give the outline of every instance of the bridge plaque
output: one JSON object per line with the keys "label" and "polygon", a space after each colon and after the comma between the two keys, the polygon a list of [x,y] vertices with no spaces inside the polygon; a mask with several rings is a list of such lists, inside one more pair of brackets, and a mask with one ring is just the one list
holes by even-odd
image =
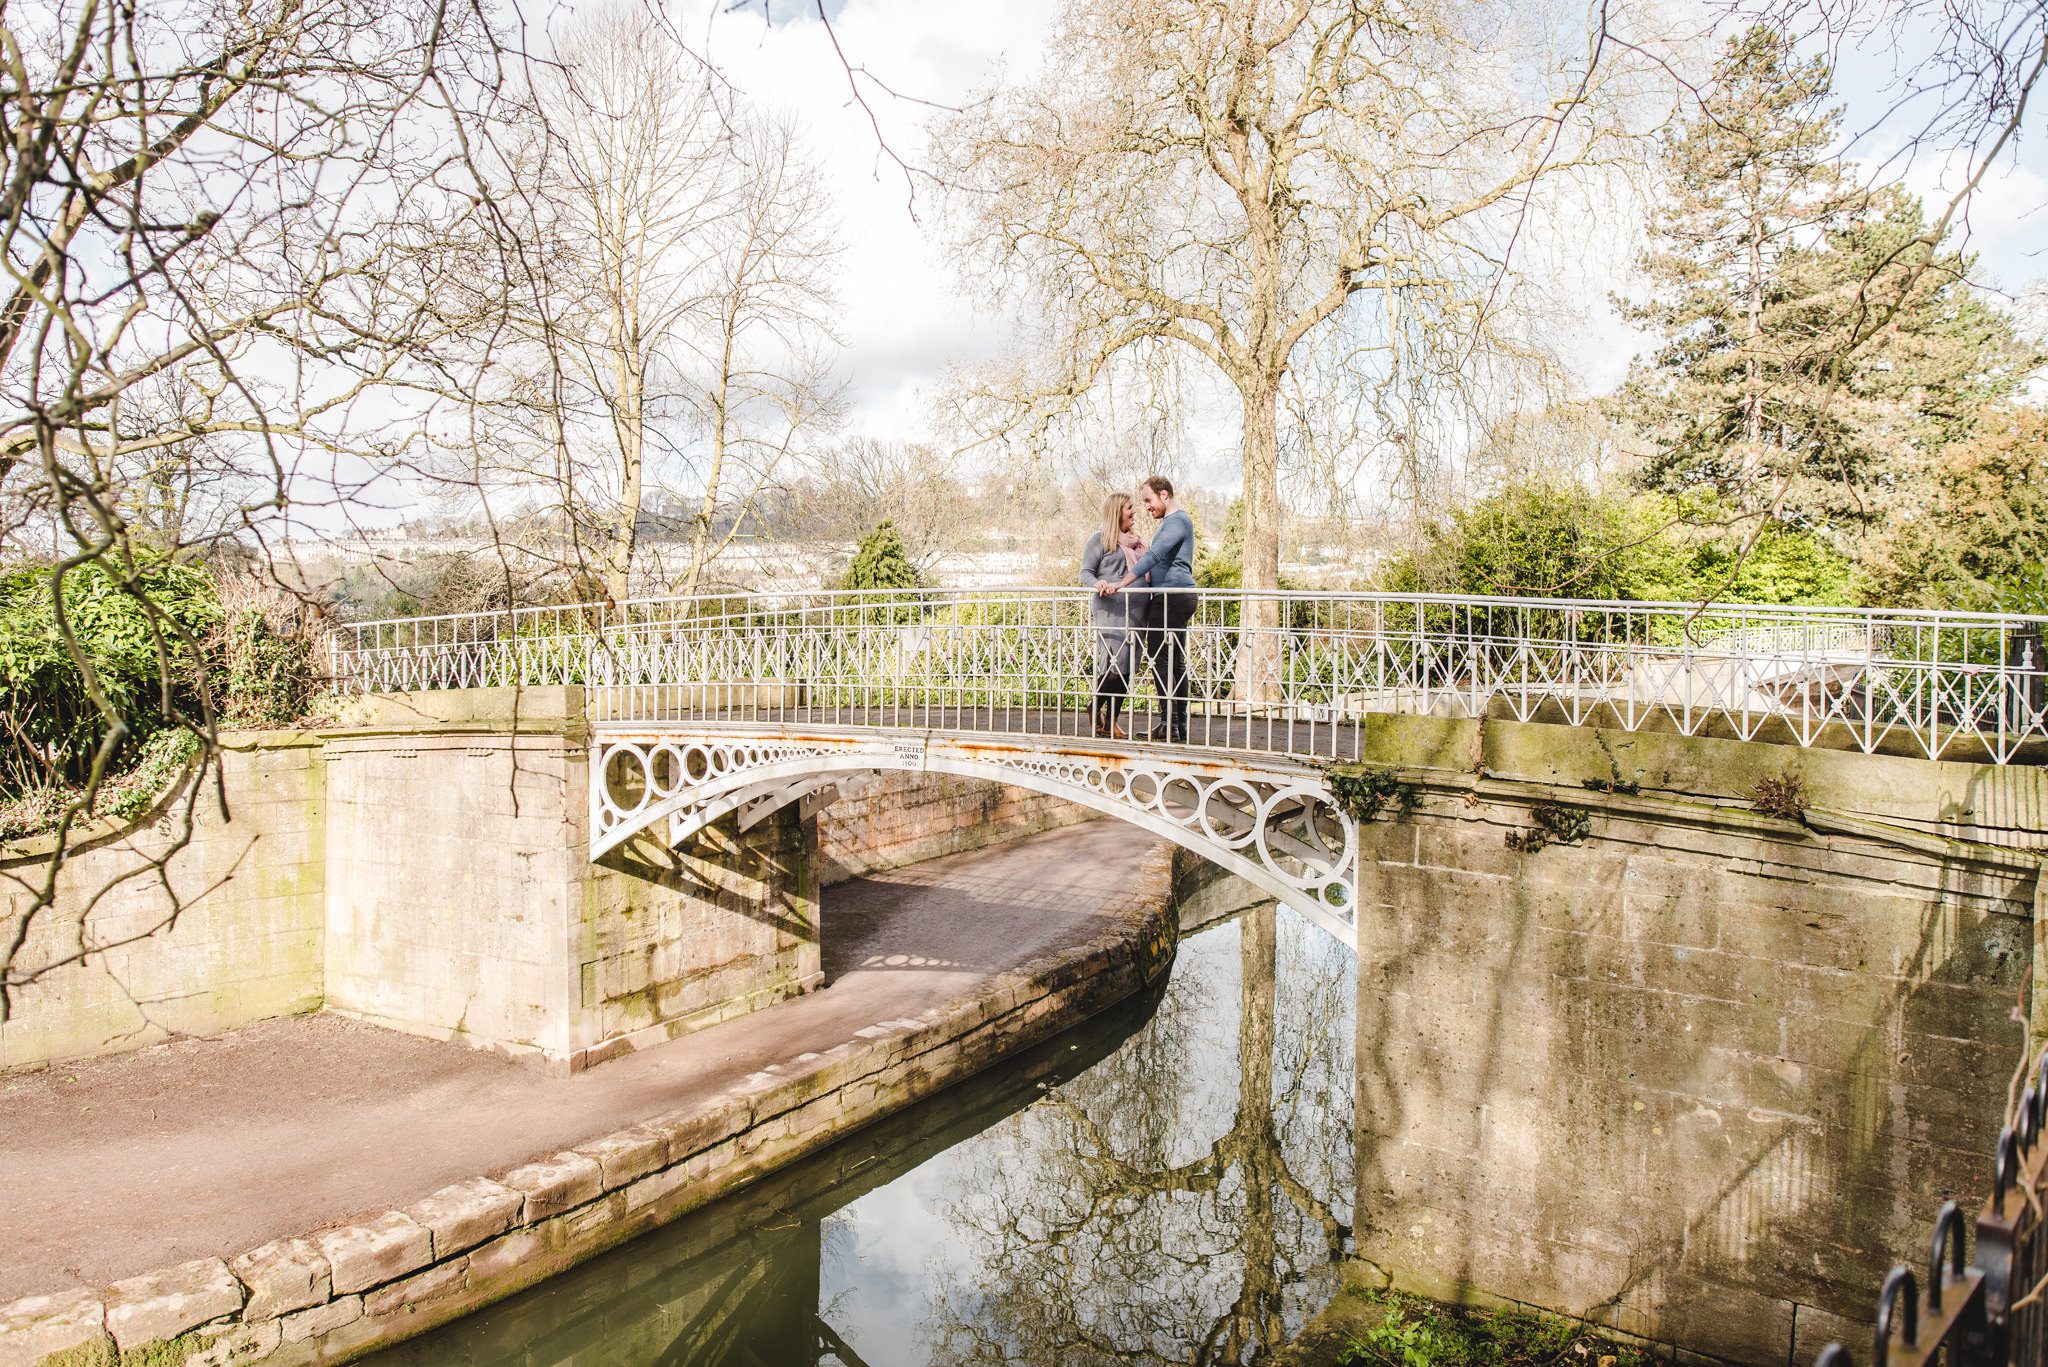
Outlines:
{"label": "bridge plaque", "polygon": [[892,742],[892,750],[899,765],[904,769],[915,772],[922,772],[926,766],[927,738],[920,737],[913,739],[897,739]]}

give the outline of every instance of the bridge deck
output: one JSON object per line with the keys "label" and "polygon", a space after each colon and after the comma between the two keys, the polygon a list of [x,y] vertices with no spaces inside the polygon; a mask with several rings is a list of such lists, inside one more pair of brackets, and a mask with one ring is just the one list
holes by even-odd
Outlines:
{"label": "bridge deck", "polygon": [[[962,736],[1010,736],[1084,740],[1095,739],[1090,714],[1084,709],[1000,707],[963,708],[919,705],[699,708],[638,707],[604,724],[629,729],[658,728],[680,723],[923,731]],[[1245,715],[1241,709],[1199,709],[1191,711],[1186,747],[1326,761],[1353,761],[1364,757],[1364,733],[1372,717],[1347,717],[1337,722]],[[1927,757],[1914,735],[1895,733],[1865,745],[1855,728],[1839,722],[1823,729],[1802,747],[1847,752],[1865,751],[1915,759]],[[1691,732],[1703,738],[1800,745],[1781,720],[1768,719],[1745,735],[1729,717],[1703,717]],[[1988,764],[1997,758],[1973,736],[1954,736],[1945,743],[1944,760]],[[1134,715],[1127,711],[1120,720],[1133,741],[1144,741],[1161,719],[1146,700]],[[2005,762],[2020,767],[2048,765],[2048,741],[2015,745]],[[1571,724],[1560,707],[1540,709],[1528,719],[1540,723]],[[1662,726],[1645,723],[1619,729],[1676,734],[1681,729],[1667,720]],[[1590,724],[1609,725],[1607,720],[1593,717]]]}
{"label": "bridge deck", "polygon": [[[753,707],[732,709],[634,708],[631,715],[605,723],[623,728],[660,728],[678,723],[927,731],[954,736],[1003,736],[1089,740],[1096,739],[1091,715],[1086,710],[1041,708],[958,708],[896,705],[889,706]],[[1361,754],[1361,725],[1353,718],[1334,724],[1321,721],[1192,712],[1184,747],[1327,760],[1354,760]],[[1135,716],[1127,711],[1119,721],[1132,740],[1145,740],[1164,718],[1149,708],[1140,708]]]}

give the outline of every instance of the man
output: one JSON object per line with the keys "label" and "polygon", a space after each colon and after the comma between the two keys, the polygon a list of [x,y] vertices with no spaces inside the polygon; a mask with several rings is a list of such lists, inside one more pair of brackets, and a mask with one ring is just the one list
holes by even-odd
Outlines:
{"label": "man", "polygon": [[1098,584],[1098,593],[1116,594],[1149,574],[1154,591],[1143,636],[1164,718],[1150,737],[1182,744],[1186,741],[1190,684],[1186,648],[1188,626],[1197,608],[1194,577],[1195,531],[1191,516],[1177,505],[1172,483],[1163,476],[1152,475],[1139,488],[1140,501],[1158,525],[1150,547],[1120,582]]}

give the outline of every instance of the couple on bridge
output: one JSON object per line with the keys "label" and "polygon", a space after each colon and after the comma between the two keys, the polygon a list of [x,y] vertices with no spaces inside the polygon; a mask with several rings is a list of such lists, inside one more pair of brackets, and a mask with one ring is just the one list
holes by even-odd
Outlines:
{"label": "couple on bridge", "polygon": [[1095,590],[1094,623],[1099,648],[1093,711],[1095,736],[1103,738],[1127,738],[1117,719],[1137,673],[1136,655],[1141,650],[1149,662],[1162,717],[1150,738],[1180,743],[1187,740],[1189,680],[1186,634],[1197,605],[1194,576],[1195,531],[1191,515],[1178,507],[1170,480],[1154,474],[1139,485],[1138,496],[1157,526],[1150,546],[1133,531],[1134,503],[1130,494],[1114,492],[1104,500],[1101,526],[1089,536],[1081,554],[1080,583]]}

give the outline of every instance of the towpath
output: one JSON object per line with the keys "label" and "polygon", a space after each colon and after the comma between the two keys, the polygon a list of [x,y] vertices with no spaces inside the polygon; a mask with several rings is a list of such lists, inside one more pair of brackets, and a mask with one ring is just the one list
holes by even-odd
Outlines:
{"label": "towpath", "polygon": [[505,1169],[727,1089],[762,1068],[845,1042],[867,1027],[973,995],[986,979],[1093,936],[1155,838],[1121,822],[1096,821],[837,885],[824,898],[825,989],[564,1078],[493,1055],[324,1015],[289,1019],[0,1081],[0,1300],[101,1283],[187,1260],[230,1256],[265,1242],[410,1202],[463,1177]]}

